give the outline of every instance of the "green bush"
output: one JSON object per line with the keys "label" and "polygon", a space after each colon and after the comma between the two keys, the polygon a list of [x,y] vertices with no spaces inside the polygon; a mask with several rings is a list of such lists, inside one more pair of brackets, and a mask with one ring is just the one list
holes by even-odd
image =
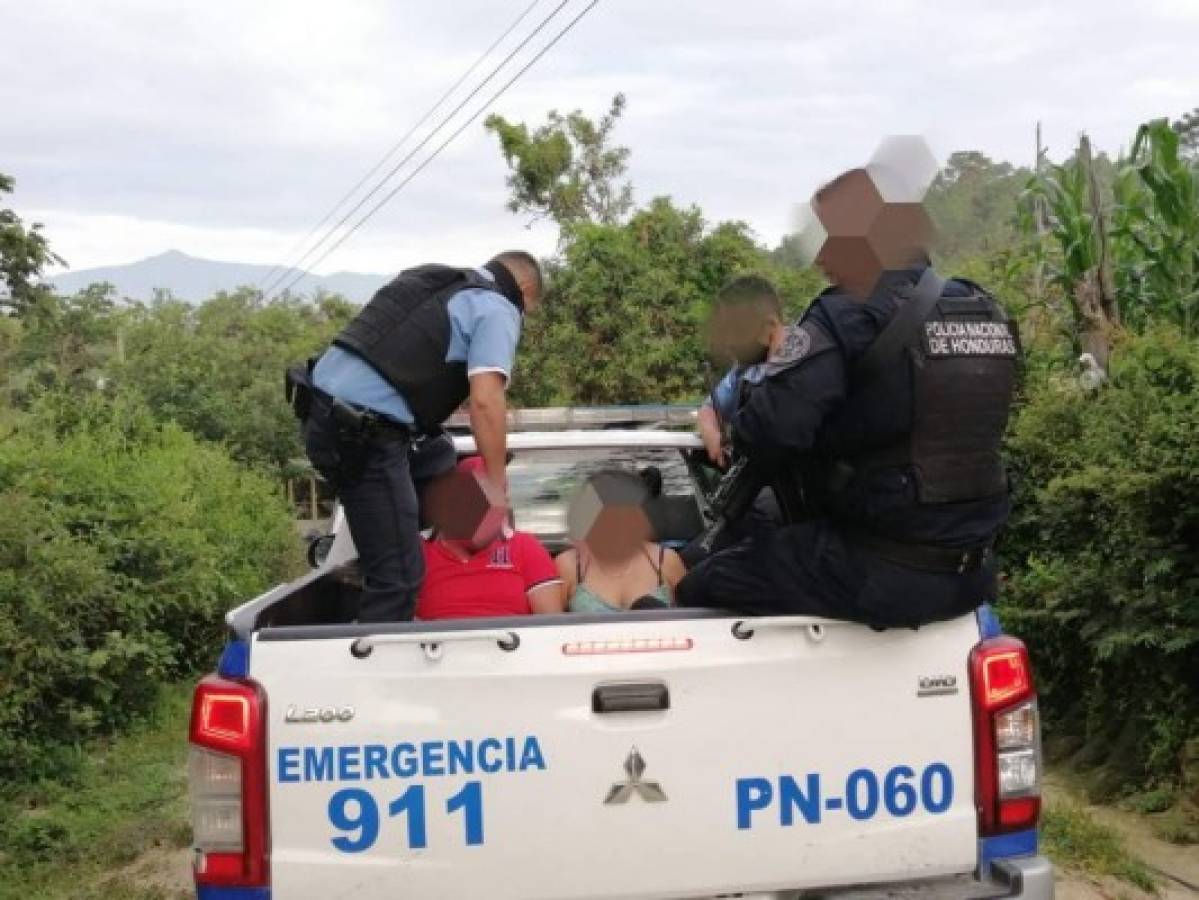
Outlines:
{"label": "green bush", "polygon": [[0,781],[52,769],[60,752],[86,737],[121,725],[148,709],[159,683],[211,665],[222,640],[222,616],[228,607],[285,575],[296,551],[295,533],[277,484],[232,462],[220,447],[199,442],[174,425],[159,426],[139,399],[51,394],[0,443],[0,701]]}
{"label": "green bush", "polygon": [[1163,327],[1119,346],[1112,365],[1110,384],[1090,395],[1067,377],[1042,368],[1028,387],[1028,401],[1014,420],[1008,448],[1016,471],[1017,499],[1005,550],[1011,569],[1003,608],[1006,623],[1029,639],[1051,728],[1059,735],[1071,735],[1084,749],[1078,760],[1106,769],[1109,787],[1178,776],[1182,744],[1199,730],[1199,541],[1199,344]]}

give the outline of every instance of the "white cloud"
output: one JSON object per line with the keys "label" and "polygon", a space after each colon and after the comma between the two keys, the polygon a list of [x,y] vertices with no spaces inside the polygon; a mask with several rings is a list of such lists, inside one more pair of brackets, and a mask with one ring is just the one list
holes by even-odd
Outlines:
{"label": "white cloud", "polygon": [[[684,4],[605,0],[501,101],[498,110],[511,118],[538,119],[550,107],[600,113],[617,90],[630,98],[618,138],[633,148],[631,172],[640,200],[664,193],[701,206],[710,219],[746,219],[767,242],[789,229],[792,205],[837,169],[865,161],[884,134],[924,133],[939,153],[972,148],[1022,164],[1032,160],[1034,124],[1041,119],[1052,152],[1065,156],[1085,128],[1099,147],[1115,152],[1144,118],[1178,114],[1199,103],[1199,55],[1194,54],[1197,4],[1183,0],[1151,0],[1132,11],[1126,4],[1017,0],[998,6],[977,0],[860,0],[852,4],[697,0]],[[0,0],[6,51],[0,55],[0,169],[18,177],[17,209],[45,221],[54,246],[77,267],[124,261],[175,247],[198,256],[276,262],[425,110],[525,6],[528,0],[461,0],[452,4],[358,0],[354,3],[115,0],[92,5],[62,0]],[[477,123],[320,269],[388,271],[420,258],[471,261],[498,247],[523,244],[548,253],[555,239],[545,225],[531,233],[503,209],[505,168],[493,140]],[[517,34],[551,9],[557,0],[543,0]],[[584,2],[573,0],[555,22],[564,23]]]}

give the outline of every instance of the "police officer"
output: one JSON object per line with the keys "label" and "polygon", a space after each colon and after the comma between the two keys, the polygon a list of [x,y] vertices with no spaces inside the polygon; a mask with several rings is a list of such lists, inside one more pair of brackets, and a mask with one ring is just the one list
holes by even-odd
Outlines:
{"label": "police officer", "polygon": [[[995,597],[996,578],[992,544],[1010,509],[1000,449],[1014,386],[1018,351],[1015,330],[993,297],[966,280],[940,281],[920,253],[904,255],[908,264],[862,277],[861,265],[833,252],[817,260],[833,284],[812,303],[795,329],[775,329],[759,349],[766,358],[765,373],[732,420],[734,446],[767,474],[800,478],[810,517],[738,544],[701,562],[678,586],[679,605],[717,607],[755,614],[809,614],[860,621],[877,626],[913,626],[957,616]],[[831,211],[854,206],[867,172],[858,168],[841,176],[819,192],[813,204]]]}
{"label": "police officer", "polygon": [[[781,300],[773,284],[763,277],[748,275],[735,278],[721,289],[710,324],[710,342],[717,357],[731,359],[732,365],[703,401],[697,413],[697,430],[709,462],[718,469],[726,470],[729,463],[728,435],[737,410],[751,388],[765,377],[767,347],[782,337],[784,326]],[[777,527],[781,514],[773,488],[764,487],[743,519],[731,523],[717,538],[713,548],[718,550],[748,536]],[[701,538],[697,538],[679,551],[686,566],[691,569],[710,552],[704,549]]]}
{"label": "police officer", "polygon": [[455,456],[441,425],[462,403],[469,401],[470,420],[492,503],[506,503],[506,386],[511,374],[524,314],[536,307],[543,293],[542,271],[534,257],[520,250],[501,253],[479,270],[427,265],[407,270],[377,292],[308,371],[311,393],[302,431],[310,461],[336,489],[358,552],[362,583],[359,622],[411,620],[424,571],[415,481],[424,481],[453,467]]}

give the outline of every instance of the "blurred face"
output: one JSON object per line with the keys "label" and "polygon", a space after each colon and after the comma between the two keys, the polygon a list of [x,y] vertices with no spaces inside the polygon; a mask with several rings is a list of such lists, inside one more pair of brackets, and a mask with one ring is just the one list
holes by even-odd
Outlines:
{"label": "blurred face", "polygon": [[427,510],[429,520],[440,539],[472,553],[487,547],[501,536],[507,517],[507,511],[502,497],[481,472],[454,471],[433,482],[426,491],[423,500]]}
{"label": "blurred face", "polygon": [[780,325],[778,317],[772,314],[765,314],[754,305],[720,305],[715,312],[710,323],[709,343],[713,356],[720,360],[735,362],[740,365],[751,365],[763,362],[767,357],[774,332]]}
{"label": "blurred face", "polygon": [[538,280],[531,272],[523,271],[516,275],[516,280],[521,292],[526,313],[531,313],[540,305],[542,298],[538,286]]}
{"label": "blurred face", "polygon": [[639,506],[625,505],[605,505],[599,512],[583,540],[587,547],[601,562],[619,563],[629,559],[637,553],[643,544],[651,538],[650,524],[643,508]]}
{"label": "blurred face", "polygon": [[644,484],[635,476],[617,478],[603,477],[590,480],[583,485],[572,501],[568,510],[567,522],[571,539],[584,546],[602,563],[616,564],[626,561],[636,554],[644,543],[652,538],[652,527],[645,509],[646,491]]}

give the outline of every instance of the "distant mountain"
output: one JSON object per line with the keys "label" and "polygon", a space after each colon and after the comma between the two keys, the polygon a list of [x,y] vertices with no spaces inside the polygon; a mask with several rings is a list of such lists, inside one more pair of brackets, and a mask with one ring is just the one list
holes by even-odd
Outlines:
{"label": "distant mountain", "polygon": [[[239,287],[258,285],[272,270],[273,266],[216,261],[193,257],[176,250],[170,251],[130,264],[66,272],[47,279],[62,293],[72,294],[95,282],[108,282],[114,285],[119,296],[140,300],[152,299],[155,289],[165,289],[178,298],[195,302],[204,300],[221,290],[231,291]],[[340,294],[355,302],[364,303],[390,276],[347,272],[339,272],[326,276],[310,275],[295,285],[292,292],[310,295],[319,289]]]}

